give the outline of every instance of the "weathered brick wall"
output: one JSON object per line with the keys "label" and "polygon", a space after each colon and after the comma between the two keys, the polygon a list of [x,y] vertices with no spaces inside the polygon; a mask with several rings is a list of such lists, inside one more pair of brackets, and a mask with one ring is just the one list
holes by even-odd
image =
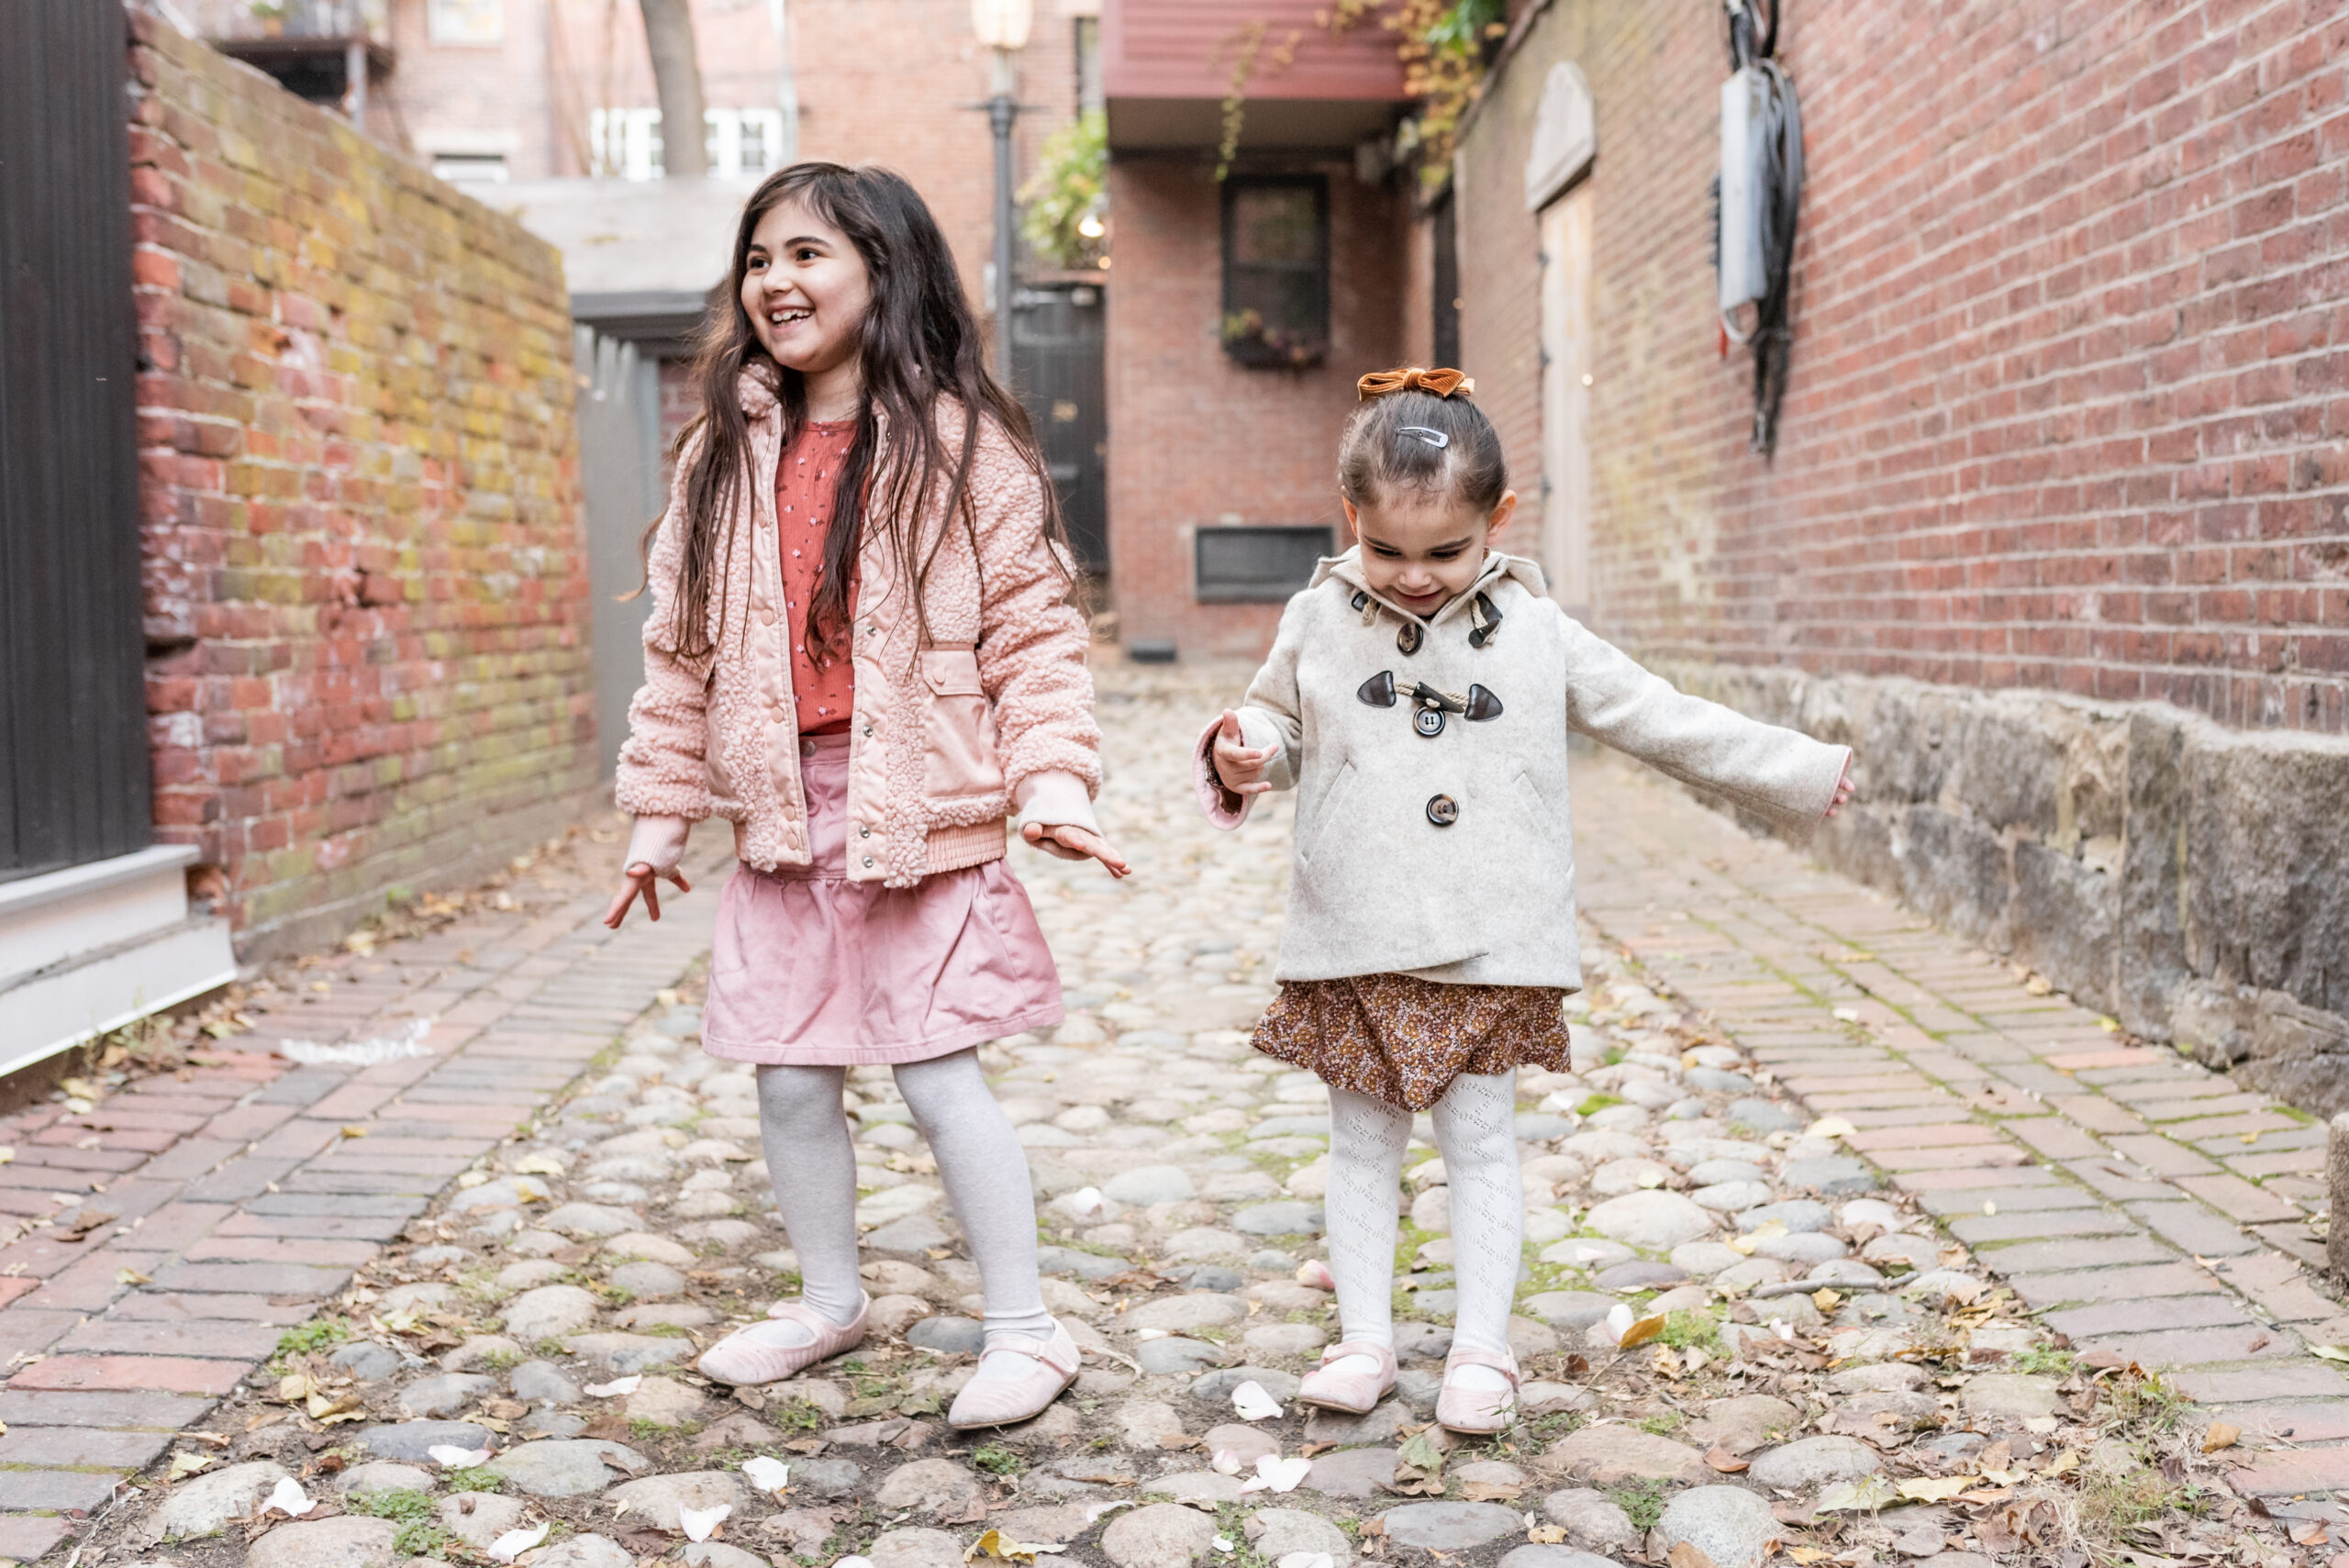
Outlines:
{"label": "weathered brick wall", "polygon": [[201,848],[197,885],[233,916],[249,955],[328,937],[379,906],[386,889],[452,884],[537,840],[573,812],[596,774],[568,314],[559,259],[551,248],[248,70],[134,13],[131,147],[151,728],[160,836]]}
{"label": "weathered brick wall", "polygon": [[2310,1106],[2349,1105],[2349,889],[2338,876],[2349,776],[2349,22],[2340,9],[2284,0],[2183,0],[2166,6],[1840,0],[1790,11],[1780,52],[1800,91],[1809,162],[1795,286],[1793,373],[1775,460],[1749,452],[1751,359],[1718,355],[1709,205],[1724,56],[1716,12],[1620,0],[1554,0],[1537,15],[1475,115],[1457,161],[1465,359],[1529,487],[1540,475],[1538,222],[1522,203],[1522,172],[1543,81],[1554,61],[1578,62],[1596,98],[1590,419],[1594,621],[1687,686],[1857,749],[1860,799],[1813,841],[1814,851],[2154,1037],[2173,1039]]}
{"label": "weathered brick wall", "polygon": [[1747,451],[1750,360],[1717,358],[1706,186],[1716,162],[1717,85],[1726,71],[1717,11],[1616,0],[1554,0],[1478,113],[1460,164],[1467,357],[1526,472],[1538,468],[1533,217],[1523,210],[1520,175],[1542,80],[1553,60],[1578,61],[1598,100],[1593,438],[1596,612],[1605,628],[1652,653],[2170,702],[2231,724],[2343,732],[2349,657],[2349,285],[2340,265],[2349,248],[2348,15],[2300,0],[2184,0],[2166,6],[1839,0],[1789,10],[1781,53],[1800,90],[1809,160],[1796,285],[1793,374],[1776,461]]}
{"label": "weathered brick wall", "polygon": [[1221,349],[1220,193],[1204,156],[1117,158],[1109,168],[1116,267],[1107,295],[1108,312],[1109,506],[1112,577],[1123,641],[1174,639],[1184,654],[1262,654],[1278,620],[1280,605],[1200,605],[1194,599],[1192,533],[1223,524],[1329,524],[1344,533],[1334,476],[1338,437],[1354,405],[1357,376],[1397,362],[1402,337],[1397,306],[1407,265],[1406,206],[1391,190],[1358,184],[1348,163],[1310,165],[1328,176],[1330,197],[1330,349],[1322,365],[1300,371],[1241,367]]}

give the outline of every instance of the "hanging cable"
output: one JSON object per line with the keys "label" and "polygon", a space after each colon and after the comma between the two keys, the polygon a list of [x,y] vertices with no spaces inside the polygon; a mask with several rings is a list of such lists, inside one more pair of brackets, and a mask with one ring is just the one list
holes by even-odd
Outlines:
{"label": "hanging cable", "polygon": [[[1754,413],[1749,446],[1765,455],[1774,450],[1790,352],[1789,286],[1804,171],[1799,108],[1793,83],[1773,57],[1778,32],[1778,0],[1767,0],[1766,17],[1753,0],[1725,0],[1732,77],[1722,88],[1723,167],[1716,187],[1716,263],[1720,282],[1720,324],[1727,339],[1753,348]],[[1751,327],[1740,328],[1734,313],[1749,302],[1754,308]]]}

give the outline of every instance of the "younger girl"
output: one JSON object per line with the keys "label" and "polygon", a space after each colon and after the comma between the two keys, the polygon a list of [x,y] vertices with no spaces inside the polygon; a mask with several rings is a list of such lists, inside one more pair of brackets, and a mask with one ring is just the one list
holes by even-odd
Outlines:
{"label": "younger girl", "polygon": [[1415,1112],[1431,1110],[1449,1183],[1458,1284],[1456,1324],[1436,1418],[1455,1431],[1493,1432],[1509,1424],[1518,1372],[1505,1335],[1520,1265],[1522,1200],[1514,1124],[1516,1066],[1571,1067],[1561,999],[1580,985],[1567,793],[1569,730],[1602,739],[1668,773],[1788,824],[1813,824],[1842,800],[1848,752],[1682,694],[1568,617],[1546,597],[1538,568],[1489,548],[1515,507],[1498,440],[1456,370],[1366,375],[1339,455],[1339,488],[1357,547],[1329,562],[1291,602],[1242,708],[1210,725],[1197,748],[1199,793],[1212,820],[1236,828],[1260,792],[1297,788],[1292,885],[1277,976],[1283,987],[1253,1036],[1256,1050],[1314,1072],[1330,1085],[1333,1123],[1325,1213],[1342,1333],[1298,1393],[1305,1403],[1364,1413],[1395,1384],[1390,1313],[1400,1170]]}
{"label": "younger girl", "polygon": [[656,919],[658,878],[687,886],[677,868],[693,821],[729,818],[740,864],[722,892],[702,1038],[710,1055],[758,1063],[763,1140],[778,1206],[799,1260],[803,1294],[707,1351],[700,1370],[729,1384],[770,1383],[857,1345],[866,1329],[854,1214],[855,1169],[841,1095],[848,1065],[886,1062],[926,1138],[982,1277],[987,1333],[981,1365],[949,1413],[955,1428],[1017,1422],[1040,1413],[1076,1375],[1077,1348],[1042,1305],[1030,1182],[1020,1143],[981,1078],[977,1045],[1062,1019],[1058,978],[1026,895],[1005,865],[1008,813],[1018,811],[1027,843],[1125,873],[1089,809],[1100,776],[1084,621],[1068,601],[1071,575],[1053,498],[1027,417],[982,365],[981,342],[948,246],[918,193],[887,171],[803,162],[770,177],[749,200],[733,246],[729,314],[699,361],[702,413],[680,441],[670,506],[648,537],[645,683],[633,701],[615,798],[638,819],[607,924],[617,927],[640,893]]}

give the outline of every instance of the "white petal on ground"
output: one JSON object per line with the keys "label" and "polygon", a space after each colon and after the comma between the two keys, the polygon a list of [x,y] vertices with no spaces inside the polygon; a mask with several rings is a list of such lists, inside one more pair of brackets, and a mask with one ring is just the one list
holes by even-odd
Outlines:
{"label": "white petal on ground", "polygon": [[264,1509],[275,1509],[294,1518],[300,1518],[312,1510],[316,1505],[295,1478],[288,1476],[280,1479],[264,1504]]}
{"label": "white petal on ground", "polygon": [[472,1468],[484,1464],[491,1456],[494,1450],[487,1445],[478,1450],[468,1450],[449,1444],[437,1444],[427,1449],[428,1457],[448,1468]]}
{"label": "white petal on ground", "polygon": [[543,1542],[551,1530],[551,1521],[543,1521],[534,1528],[511,1529],[498,1536],[487,1548],[487,1554],[494,1562],[511,1564],[522,1553],[531,1550]]}
{"label": "white petal on ground", "polygon": [[718,1525],[731,1514],[731,1505],[722,1503],[707,1509],[679,1508],[680,1525],[689,1542],[700,1542],[708,1540]]}
{"label": "white petal on ground", "polygon": [[757,1489],[771,1493],[781,1492],[788,1484],[789,1466],[767,1455],[758,1455],[743,1462],[741,1468],[743,1473]]}
{"label": "white petal on ground", "polygon": [[629,1374],[601,1385],[590,1385],[583,1391],[589,1396],[601,1398],[624,1396],[635,1392],[642,1382],[642,1374]]}
{"label": "white petal on ground", "polygon": [[1232,1400],[1235,1410],[1245,1420],[1253,1421],[1279,1418],[1283,1413],[1282,1407],[1259,1383],[1250,1379],[1233,1390]]}

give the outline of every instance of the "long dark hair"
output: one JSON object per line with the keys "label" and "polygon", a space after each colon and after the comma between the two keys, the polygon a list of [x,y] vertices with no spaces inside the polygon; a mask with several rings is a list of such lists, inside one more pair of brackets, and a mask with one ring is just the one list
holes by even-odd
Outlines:
{"label": "long dark hair", "polygon": [[[1065,574],[1066,542],[1057,498],[1025,409],[985,369],[981,334],[965,297],[952,254],[930,211],[909,181],[890,170],[808,161],[769,176],[750,198],[738,223],[722,312],[713,314],[695,366],[702,409],[677,438],[673,461],[694,448],[685,480],[685,532],[683,569],[666,634],[673,655],[700,659],[716,651],[708,608],[716,581],[721,630],[728,607],[720,563],[729,556],[741,484],[773,482],[750,473],[749,424],[737,394],[740,376],[763,367],[778,392],[786,446],[807,419],[804,378],[769,358],[740,300],[752,234],[771,208],[795,201],[848,237],[867,268],[872,294],[859,348],[863,397],[850,454],[839,471],[820,578],[809,611],[807,645],[817,659],[847,653],[853,609],[848,591],[867,528],[885,536],[927,634],[923,590],[944,528],[922,539],[921,506],[943,479],[947,515],[974,538],[975,517],[968,484],[983,420],[996,423],[1041,483],[1046,539]],[[964,415],[960,450],[950,455],[938,429],[938,405],[946,396],[957,400]],[[658,521],[643,540],[647,562]]]}

